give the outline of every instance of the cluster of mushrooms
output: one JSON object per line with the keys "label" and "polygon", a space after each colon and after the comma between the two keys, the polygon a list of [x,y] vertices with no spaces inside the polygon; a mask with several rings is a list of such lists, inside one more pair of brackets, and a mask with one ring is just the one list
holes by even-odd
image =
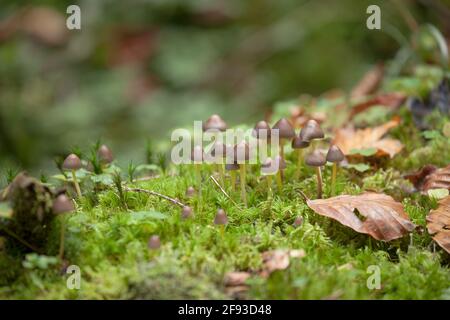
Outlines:
{"label": "cluster of mushrooms", "polygon": [[[307,122],[297,135],[288,119],[282,118],[271,127],[266,121],[259,121],[254,128],[252,134],[256,139],[267,139],[269,144],[272,130],[277,129],[279,140],[279,152],[264,159],[259,159],[262,175],[266,177],[269,195],[272,191],[272,179],[274,175],[280,194],[283,186],[283,170],[287,167],[285,159],[285,144],[290,141],[292,149],[296,152],[297,164],[294,179],[299,179],[303,163],[316,169],[317,181],[317,198],[322,198],[323,190],[322,168],[328,161],[333,164],[331,183],[331,196],[336,194],[336,178],[338,165],[344,158],[343,152],[335,145],[331,145],[326,155],[315,148],[315,142],[325,137],[324,133],[318,122],[312,119]],[[233,146],[227,146],[216,140],[209,153],[215,158],[215,170],[219,174],[221,183],[225,186],[226,182],[222,163],[216,159],[228,158],[225,164],[225,171],[229,172],[231,189],[234,191],[236,187],[236,171],[239,171],[241,195],[242,202],[247,206],[246,185],[246,163],[248,162],[250,153],[249,146],[244,140]],[[202,176],[200,163],[204,160],[204,150],[199,146],[194,146],[190,157],[196,168],[197,182],[199,190],[199,195],[201,195]],[[224,132],[228,128],[225,122],[219,115],[213,115],[203,123],[203,131],[215,131]],[[306,156],[302,155],[307,148],[313,149]],[[227,151],[233,149],[233,153]],[[229,154],[233,154],[230,159]],[[273,171],[274,166],[277,170]]]}

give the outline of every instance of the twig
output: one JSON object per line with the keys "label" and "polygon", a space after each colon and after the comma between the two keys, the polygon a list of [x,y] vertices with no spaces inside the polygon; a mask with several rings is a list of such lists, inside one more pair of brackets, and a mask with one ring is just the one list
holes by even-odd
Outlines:
{"label": "twig", "polygon": [[216,179],[211,175],[210,177],[213,181],[215,184],[220,190],[233,204],[237,206],[237,204],[227,193],[222,187]]}
{"label": "twig", "polygon": [[38,249],[17,235],[16,234],[5,227],[0,226],[0,228],[4,230],[7,234],[15,239],[33,251],[37,253],[42,254],[42,252]]}
{"label": "twig", "polygon": [[310,200],[302,190],[298,189],[298,191],[304,199],[305,201],[309,201]]}
{"label": "twig", "polygon": [[186,206],[186,205],[179,201],[175,199],[159,193],[151,190],[149,190],[138,188],[124,188],[125,191],[131,192],[135,192],[146,193],[152,195],[157,196],[168,201],[169,201],[174,204],[182,207]]}

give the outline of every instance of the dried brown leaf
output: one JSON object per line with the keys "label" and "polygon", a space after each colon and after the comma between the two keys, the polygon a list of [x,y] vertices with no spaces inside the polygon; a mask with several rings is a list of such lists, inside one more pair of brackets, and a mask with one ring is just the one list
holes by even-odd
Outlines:
{"label": "dried brown leaf", "polygon": [[450,253],[450,196],[448,196],[439,202],[439,207],[435,210],[431,210],[429,214],[426,219],[428,232],[432,235],[434,240],[447,252]]}
{"label": "dried brown leaf", "polygon": [[446,167],[442,168],[438,168],[432,165],[426,165],[418,171],[404,176],[414,185],[416,189],[421,191],[426,194],[428,190],[433,189],[450,189],[450,164]]}
{"label": "dried brown leaf", "polygon": [[[391,197],[385,194],[371,193],[366,193],[359,195],[344,195],[327,199],[307,200],[308,206],[319,214],[334,219],[360,233],[368,234],[378,240],[390,241],[401,237],[415,228],[415,225],[410,221],[408,216],[405,212],[401,203],[397,202]],[[355,208],[364,218],[360,219],[355,212]]]}
{"label": "dried brown leaf", "polygon": [[247,272],[230,272],[225,275],[224,282],[225,286],[238,286],[245,285],[246,280],[251,276],[251,274]]}
{"label": "dried brown leaf", "polygon": [[263,269],[261,272],[261,276],[268,276],[273,272],[277,270],[283,270],[289,267],[290,262],[290,258],[301,258],[305,256],[304,250],[293,250],[278,249],[274,250],[268,251],[262,253],[263,265]]}
{"label": "dried brown leaf", "polygon": [[394,119],[382,125],[375,127],[356,130],[352,127],[342,128],[336,131],[334,142],[342,151],[346,156],[351,155],[352,150],[359,150],[363,149],[376,148],[377,152],[376,156],[383,156],[388,155],[392,158],[396,154],[402,150],[403,146],[401,142],[397,140],[389,138],[382,138],[390,129],[396,127],[400,122],[400,118],[394,118]]}
{"label": "dried brown leaf", "polygon": [[373,68],[369,70],[352,90],[351,93],[351,97],[354,98],[362,97],[369,94],[375,92],[378,88],[383,78],[384,74],[384,68],[383,64],[376,64]]}
{"label": "dried brown leaf", "polygon": [[368,100],[358,104],[352,107],[350,114],[350,119],[352,119],[355,115],[360,113],[374,106],[378,106],[379,105],[384,106],[390,109],[395,109],[404,103],[407,97],[405,94],[397,92],[392,92],[390,93],[382,94],[372,98]]}

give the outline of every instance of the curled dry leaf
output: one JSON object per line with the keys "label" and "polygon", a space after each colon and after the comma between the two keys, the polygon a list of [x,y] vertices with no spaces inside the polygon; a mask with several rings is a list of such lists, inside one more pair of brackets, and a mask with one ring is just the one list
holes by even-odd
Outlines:
{"label": "curled dry leaf", "polygon": [[405,175],[405,178],[409,180],[413,184],[416,189],[421,191],[422,193],[426,194],[428,190],[433,189],[450,189],[450,165],[443,168],[438,168],[432,165],[426,165],[416,172],[411,174]]}
{"label": "curled dry leaf", "polygon": [[404,103],[407,97],[403,93],[395,92],[390,93],[382,94],[363,102],[353,106],[350,112],[350,120],[356,115],[374,106],[380,106],[378,105],[384,106],[390,109],[395,109]]}
{"label": "curled dry leaf", "polygon": [[225,275],[224,282],[225,286],[238,286],[245,285],[246,280],[251,276],[250,273],[246,272],[230,272]]}
{"label": "curled dry leaf", "polygon": [[394,119],[382,125],[376,127],[356,130],[352,127],[341,128],[336,131],[334,142],[342,151],[346,156],[351,155],[353,150],[361,150],[373,148],[377,150],[376,156],[383,156],[388,155],[392,158],[396,154],[402,150],[403,146],[401,142],[397,140],[389,138],[382,138],[390,129],[396,127],[400,122],[400,118],[394,118]]}
{"label": "curled dry leaf", "polygon": [[293,250],[278,249],[274,250],[268,251],[262,253],[263,264],[263,268],[261,272],[261,276],[268,276],[273,272],[277,270],[283,270],[289,267],[290,262],[290,258],[301,258],[305,256],[304,250]]}
{"label": "curled dry leaf", "polygon": [[433,236],[433,240],[437,242],[446,252],[450,253],[450,196],[448,196],[439,202],[439,207],[435,210],[431,210],[429,214],[426,219],[428,232]]}
{"label": "curled dry leaf", "polygon": [[[359,195],[344,195],[327,199],[307,200],[308,206],[319,214],[334,219],[360,233],[368,234],[378,240],[390,241],[399,238],[412,231],[415,227],[405,212],[401,203],[397,202],[391,197],[385,194],[371,193],[366,193]],[[355,211],[356,209],[363,218],[359,218]]]}
{"label": "curled dry leaf", "polygon": [[365,96],[374,92],[377,90],[383,78],[384,74],[384,65],[380,63],[376,65],[366,73],[363,77],[351,91],[351,98],[357,98]]}

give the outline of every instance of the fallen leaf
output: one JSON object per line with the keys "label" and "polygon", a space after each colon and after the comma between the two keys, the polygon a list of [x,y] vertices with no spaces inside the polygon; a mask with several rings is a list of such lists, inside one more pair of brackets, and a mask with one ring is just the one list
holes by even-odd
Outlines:
{"label": "fallen leaf", "polygon": [[[410,221],[408,216],[405,212],[401,203],[397,202],[391,197],[385,194],[371,193],[366,193],[359,195],[343,195],[327,199],[307,200],[308,206],[319,214],[334,219],[360,233],[368,234],[378,240],[390,241],[401,237],[415,228],[415,225]],[[363,216],[361,220],[355,212],[355,209]]]}
{"label": "fallen leaf", "polygon": [[301,258],[305,256],[304,250],[293,250],[278,249],[274,250],[268,251],[262,253],[263,264],[263,268],[261,272],[261,276],[268,276],[273,272],[277,270],[283,270],[289,267],[290,262],[290,258]]}
{"label": "fallen leaf", "polygon": [[357,98],[365,96],[374,92],[377,90],[383,78],[384,74],[384,67],[381,63],[376,65],[371,69],[369,70],[352,90],[351,95],[352,98]]}
{"label": "fallen leaf", "polygon": [[439,202],[439,207],[435,210],[431,210],[429,214],[426,219],[428,232],[433,236],[433,240],[447,252],[450,253],[450,196],[448,196]]}
{"label": "fallen leaf", "polygon": [[403,176],[413,184],[416,189],[420,191],[424,194],[427,194],[427,191],[431,189],[450,189],[450,164],[446,167],[442,168],[438,168],[432,165],[426,165],[418,171],[414,173]]}
{"label": "fallen leaf", "polygon": [[350,121],[356,115],[372,107],[381,105],[393,110],[397,108],[402,105],[405,101],[407,97],[403,93],[395,92],[383,94],[374,97],[366,101],[360,103],[353,106],[350,112],[350,117],[349,115]]}
{"label": "fallen leaf", "polygon": [[396,127],[400,122],[400,118],[394,118],[394,119],[382,125],[376,127],[356,130],[352,127],[341,128],[336,131],[335,138],[333,142],[335,144],[340,148],[345,155],[349,156],[356,150],[365,150],[373,148],[377,150],[376,156],[383,156],[388,155],[392,158],[396,154],[402,150],[403,146],[401,142],[397,140],[389,138],[382,138],[390,129]]}

